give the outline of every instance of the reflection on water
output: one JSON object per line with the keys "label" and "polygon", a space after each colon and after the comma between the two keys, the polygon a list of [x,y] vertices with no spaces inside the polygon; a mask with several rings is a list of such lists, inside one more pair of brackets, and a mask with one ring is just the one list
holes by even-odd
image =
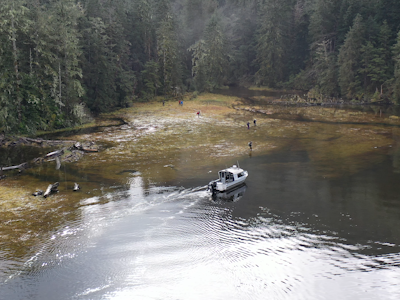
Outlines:
{"label": "reflection on water", "polygon": [[[398,198],[400,188],[392,185],[400,180],[400,175],[394,172],[389,156],[381,165],[347,177],[331,179],[316,177],[314,166],[309,160],[295,159],[299,152],[286,151],[280,156],[273,155],[249,158],[240,162],[251,174],[246,185],[224,196],[230,201],[215,201],[199,180],[195,188],[149,186],[139,174],[133,174],[128,181],[126,189],[83,199],[79,206],[81,217],[54,232],[30,258],[0,285],[0,299],[267,299],[398,299],[400,292],[398,288],[400,260],[400,204]],[[391,173],[392,182],[387,182],[381,175]]]}
{"label": "reflection on water", "polygon": [[[0,247],[0,299],[273,299],[398,299],[400,295],[400,208],[399,135],[398,129],[367,125],[285,121],[257,115],[257,127],[246,128],[245,124],[254,115],[237,113],[221,121],[205,115],[200,118],[194,115],[183,125],[181,119],[169,120],[138,116],[129,126],[111,128],[79,138],[110,142],[110,146],[102,152],[88,154],[84,160],[55,169],[52,163],[28,170],[17,177],[3,182],[11,191],[14,186],[40,187],[49,181],[60,181],[60,192],[49,198],[31,198],[31,190],[21,192],[21,197],[14,194],[0,195]],[[251,174],[243,187],[214,197],[206,190],[206,185],[222,168],[237,162]],[[83,190],[76,193],[72,191],[73,182],[79,182]],[[253,140],[253,151],[249,153],[247,142]]]}
{"label": "reflection on water", "polygon": [[212,199],[215,201],[231,201],[235,202],[240,200],[243,196],[247,188],[246,184],[243,184],[243,185],[236,188],[232,190],[228,191],[215,193],[212,195]]}
{"label": "reflection on water", "polygon": [[13,147],[6,148],[0,147],[0,166],[3,167],[9,166],[18,165],[22,163],[28,162],[33,159],[43,156],[52,149],[47,148],[43,148],[27,146],[11,146]]}

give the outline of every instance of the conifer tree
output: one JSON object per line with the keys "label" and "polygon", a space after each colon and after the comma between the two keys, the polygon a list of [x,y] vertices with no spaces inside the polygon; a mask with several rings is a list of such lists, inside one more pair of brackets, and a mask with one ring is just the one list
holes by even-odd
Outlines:
{"label": "conifer tree", "polygon": [[159,64],[162,69],[162,74],[164,90],[165,95],[176,93],[182,89],[182,72],[181,63],[178,46],[175,21],[172,14],[168,13],[160,23],[160,25],[157,31],[157,41]]}
{"label": "conifer tree", "polygon": [[27,16],[28,11],[23,0],[2,0],[0,3],[0,122],[5,125],[1,126],[5,130],[14,130],[18,127],[22,131],[23,111],[23,93],[22,80],[25,74],[21,73],[21,65],[23,37],[27,32],[29,27],[29,20]]}
{"label": "conifer tree", "polygon": [[205,41],[201,39],[187,49],[192,53],[192,76],[194,80],[193,84],[194,88],[198,91],[203,91],[207,89],[207,78],[206,80],[207,74],[207,56],[208,50]]}
{"label": "conifer tree", "polygon": [[286,70],[287,50],[288,23],[290,12],[291,14],[290,0],[268,0],[270,1],[261,2],[259,10],[260,12],[258,18],[259,26],[256,50],[257,54],[256,61],[259,67],[259,69],[256,74],[256,83],[259,85],[266,85],[272,87],[276,87],[278,82],[285,80]]}
{"label": "conifer tree", "polygon": [[338,60],[339,70],[339,77],[338,79],[342,94],[349,98],[353,98],[362,88],[362,80],[360,77],[358,72],[360,68],[361,60],[361,51],[364,40],[364,26],[361,15],[357,15],[352,26],[346,36],[343,46],[340,48]]}
{"label": "conifer tree", "polygon": [[400,104],[400,31],[399,31],[397,36],[396,43],[393,47],[393,51],[394,69],[394,76],[393,85],[392,90],[393,88],[393,94],[394,102],[398,104]]}
{"label": "conifer tree", "polygon": [[376,69],[376,75],[372,80],[376,87],[383,92],[383,86],[393,75],[394,70],[392,60],[392,50],[391,48],[392,44],[391,39],[392,33],[390,28],[386,20],[381,24],[378,39],[377,52],[374,58],[374,65]]}
{"label": "conifer tree", "polygon": [[192,66],[193,73],[196,89],[201,90],[212,90],[221,86],[226,78],[226,72],[229,65],[229,52],[222,25],[219,16],[216,12],[209,21],[205,29],[204,36],[204,40],[200,40],[188,49],[193,52]]}
{"label": "conifer tree", "polygon": [[160,76],[159,64],[157,62],[153,61],[147,61],[142,72],[142,77],[144,85],[143,93],[145,98],[148,99],[157,95],[158,89],[161,87]]}
{"label": "conifer tree", "polygon": [[51,50],[54,58],[51,64],[51,68],[53,80],[53,85],[51,91],[53,97],[60,108],[61,114],[61,119],[65,118],[67,126],[73,125],[73,116],[72,114],[74,106],[79,103],[80,99],[84,93],[81,83],[82,73],[80,66],[81,49],[79,44],[80,38],[80,34],[78,30],[78,20],[83,14],[82,8],[72,0],[58,0],[50,4],[49,11],[51,16],[50,33],[51,39],[47,45]]}

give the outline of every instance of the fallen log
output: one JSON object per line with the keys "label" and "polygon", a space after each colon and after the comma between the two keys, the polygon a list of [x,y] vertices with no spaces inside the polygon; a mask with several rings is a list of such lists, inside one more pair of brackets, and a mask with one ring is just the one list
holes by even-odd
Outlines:
{"label": "fallen log", "polygon": [[84,148],[82,148],[82,151],[87,152],[98,152],[98,149]]}
{"label": "fallen log", "polygon": [[41,139],[40,139],[24,138],[25,141],[34,143],[41,144],[45,141]]}
{"label": "fallen log", "polygon": [[28,163],[25,162],[25,163],[20,164],[20,165],[5,167],[2,168],[2,171],[14,170],[15,169],[23,170],[27,168],[28,168]]}
{"label": "fallen log", "polygon": [[3,173],[3,169],[0,165],[0,180],[4,179],[6,177]]}
{"label": "fallen log", "polygon": [[45,199],[48,196],[52,193],[58,192],[58,190],[59,182],[55,182],[57,183],[51,184],[49,185],[45,192],[43,196],[44,196]]}
{"label": "fallen log", "polygon": [[43,191],[42,190],[38,190],[31,195],[36,196],[38,196],[43,194]]}
{"label": "fallen log", "polygon": [[49,153],[48,154],[47,153],[45,157],[49,158],[52,157],[57,157],[63,155],[64,151],[62,148],[61,150],[57,150]]}
{"label": "fallen log", "polygon": [[80,142],[78,142],[74,144],[74,147],[79,150],[83,149],[82,148],[82,146]]}
{"label": "fallen log", "polygon": [[58,156],[55,158],[56,162],[56,170],[59,170],[61,166],[61,161],[59,156]]}
{"label": "fallen log", "polygon": [[13,146],[24,145],[36,145],[40,147],[66,145],[64,146],[70,145],[76,143],[76,141],[64,140],[51,140],[37,139],[25,137],[21,137],[17,138],[13,137],[9,138],[5,138],[4,136],[0,138],[0,146],[13,147]]}
{"label": "fallen log", "polygon": [[78,150],[81,150],[85,152],[98,152],[98,149],[96,145],[92,142],[81,144],[83,143],[78,142],[74,144],[74,148]]}
{"label": "fallen log", "polygon": [[24,140],[32,143],[43,144],[41,143],[54,144],[66,144],[75,143],[75,141],[67,140],[50,140],[38,139],[28,138],[26,137],[22,139]]}
{"label": "fallen log", "polygon": [[[27,138],[20,138],[15,141],[11,141],[11,143],[16,145],[19,143],[25,144],[28,143],[46,143],[47,147],[51,142],[58,145],[68,143],[72,143],[72,146],[66,147],[62,149],[54,151],[48,153],[44,156],[33,159],[29,162],[25,162],[18,165],[5,167],[0,168],[0,180],[6,177],[2,172],[5,171],[19,169],[20,172],[28,168],[32,165],[36,165],[41,164],[45,162],[56,161],[56,169],[59,170],[62,162],[71,162],[76,161],[82,158],[85,152],[98,152],[99,150],[98,146],[93,142],[86,142],[82,143],[73,141],[67,141],[47,140]],[[4,137],[2,138],[0,134],[0,146],[4,145]],[[8,144],[7,147],[12,145]]]}

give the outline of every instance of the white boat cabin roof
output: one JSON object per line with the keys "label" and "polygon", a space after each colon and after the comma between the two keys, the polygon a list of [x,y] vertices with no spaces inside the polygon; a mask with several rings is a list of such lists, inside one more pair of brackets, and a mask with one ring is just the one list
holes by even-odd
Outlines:
{"label": "white boat cabin roof", "polygon": [[240,168],[235,165],[233,165],[233,166],[223,170],[219,171],[219,173],[222,172],[229,172],[233,174],[238,174],[244,171],[244,170]]}

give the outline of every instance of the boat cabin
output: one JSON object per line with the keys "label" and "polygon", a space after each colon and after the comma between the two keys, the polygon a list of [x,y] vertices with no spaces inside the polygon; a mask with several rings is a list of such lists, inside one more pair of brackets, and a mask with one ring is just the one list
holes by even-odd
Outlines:
{"label": "boat cabin", "polygon": [[244,176],[245,176],[245,172],[241,169],[234,165],[233,167],[223,170],[219,171],[219,178],[222,184],[223,183],[235,182],[234,181],[239,179]]}

